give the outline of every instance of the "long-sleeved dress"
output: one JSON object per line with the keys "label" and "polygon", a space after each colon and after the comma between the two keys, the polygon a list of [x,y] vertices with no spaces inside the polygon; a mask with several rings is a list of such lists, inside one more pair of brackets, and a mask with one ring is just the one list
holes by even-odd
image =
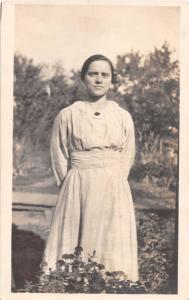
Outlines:
{"label": "long-sleeved dress", "polygon": [[108,101],[106,108],[95,114],[85,101],[79,101],[60,111],[54,122],[51,141],[51,151],[52,165],[57,183],[60,187],[58,199],[53,215],[49,236],[47,241],[43,259],[47,264],[47,268],[54,269],[56,261],[61,258],[64,253],[73,253],[76,246],[80,245],[83,249],[83,259],[87,261],[88,254],[92,254],[96,250],[97,261],[105,266],[108,271],[124,271],[130,280],[138,281],[137,242],[135,218],[132,196],[127,178],[134,159],[135,147],[134,125],[130,114],[113,101]]}

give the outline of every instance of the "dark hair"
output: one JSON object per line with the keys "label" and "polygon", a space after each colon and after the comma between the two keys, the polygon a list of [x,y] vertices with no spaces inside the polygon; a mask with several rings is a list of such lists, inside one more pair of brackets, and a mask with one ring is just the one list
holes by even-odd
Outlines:
{"label": "dark hair", "polygon": [[97,55],[93,55],[88,58],[84,63],[81,70],[81,80],[84,81],[84,78],[90,64],[94,61],[101,61],[99,60],[107,61],[109,64],[111,69],[111,73],[112,77],[111,82],[114,83],[115,77],[114,73],[115,73],[113,65],[111,61],[105,56],[100,54],[95,54]]}

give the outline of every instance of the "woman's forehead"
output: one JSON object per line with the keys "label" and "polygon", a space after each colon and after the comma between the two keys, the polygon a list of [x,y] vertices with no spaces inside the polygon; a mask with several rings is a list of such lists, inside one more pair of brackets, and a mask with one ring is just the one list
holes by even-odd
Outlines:
{"label": "woman's forehead", "polygon": [[103,60],[97,60],[92,62],[91,62],[88,67],[88,73],[89,71],[92,72],[90,71],[106,72],[111,73],[111,69],[110,65],[107,61]]}

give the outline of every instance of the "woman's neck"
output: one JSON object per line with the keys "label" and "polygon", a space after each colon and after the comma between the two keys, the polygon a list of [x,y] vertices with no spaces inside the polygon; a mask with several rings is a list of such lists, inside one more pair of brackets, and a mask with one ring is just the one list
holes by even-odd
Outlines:
{"label": "woman's neck", "polygon": [[108,101],[106,97],[106,95],[102,96],[104,97],[97,98],[97,97],[95,98],[91,97],[87,98],[87,101],[88,105],[92,107],[93,108],[98,109],[103,108],[107,105],[107,101]]}

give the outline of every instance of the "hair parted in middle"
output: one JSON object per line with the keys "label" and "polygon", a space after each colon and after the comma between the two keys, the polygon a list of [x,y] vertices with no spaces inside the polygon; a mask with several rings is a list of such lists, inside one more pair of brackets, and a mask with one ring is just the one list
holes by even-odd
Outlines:
{"label": "hair parted in middle", "polygon": [[95,61],[101,61],[99,60],[106,61],[109,63],[111,70],[111,82],[114,83],[115,81],[115,71],[112,63],[109,58],[108,58],[105,56],[100,54],[97,54],[90,56],[84,63],[81,70],[81,80],[84,81],[84,78],[86,73],[88,69],[90,64]]}

